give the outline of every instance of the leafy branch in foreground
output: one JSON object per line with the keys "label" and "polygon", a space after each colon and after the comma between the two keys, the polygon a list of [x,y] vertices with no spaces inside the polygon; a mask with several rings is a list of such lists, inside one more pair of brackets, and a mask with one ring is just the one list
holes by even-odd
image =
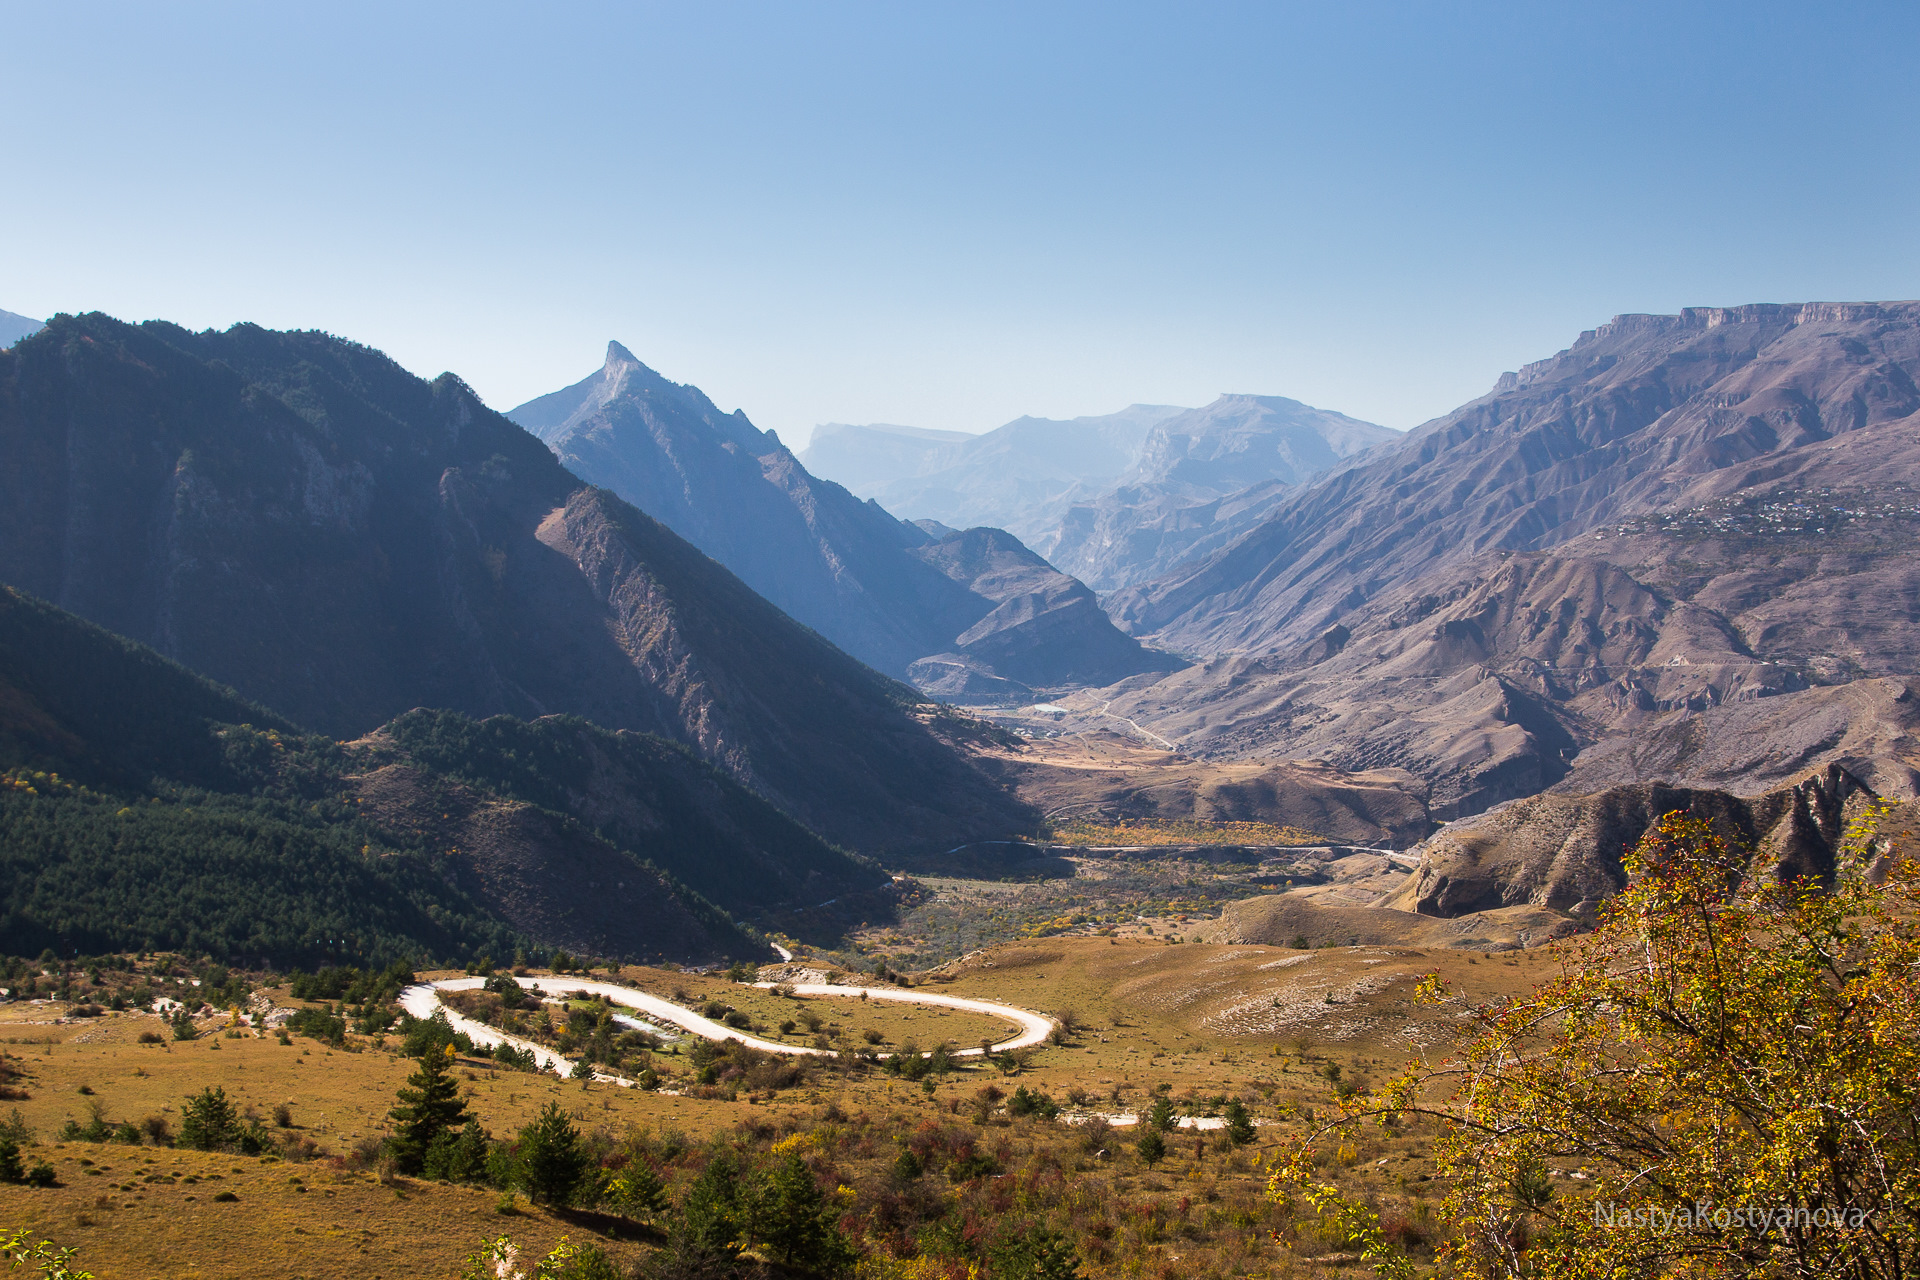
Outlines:
{"label": "leafy branch in foreground", "polygon": [[[1417,1063],[1378,1094],[1344,1100],[1341,1114],[1278,1156],[1268,1191],[1278,1201],[1297,1193],[1338,1224],[1382,1275],[1409,1274],[1368,1210],[1314,1177],[1313,1142],[1331,1135],[1349,1139],[1362,1122],[1419,1114],[1441,1120],[1435,1172],[1452,1187],[1442,1210],[1455,1232],[1447,1256],[1459,1277],[1842,1276],[1864,1280],[1914,1275],[1920,1251],[1920,866],[1876,845],[1871,828],[1881,809],[1851,831],[1832,887],[1773,879],[1762,860],[1699,820],[1669,813],[1626,859],[1631,884],[1615,899],[1595,933],[1564,955],[1561,975],[1529,996],[1468,1011],[1478,1030],[1457,1063]],[[1431,1102],[1445,1082],[1454,1087],[1447,1102]],[[1431,978],[1427,997],[1445,998]]]}

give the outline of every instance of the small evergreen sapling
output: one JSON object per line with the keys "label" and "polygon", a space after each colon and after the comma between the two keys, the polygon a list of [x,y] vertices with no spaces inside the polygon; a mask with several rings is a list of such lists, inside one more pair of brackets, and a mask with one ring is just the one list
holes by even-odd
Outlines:
{"label": "small evergreen sapling", "polygon": [[458,1083],[451,1073],[452,1051],[450,1046],[445,1050],[429,1050],[420,1058],[418,1066],[398,1093],[398,1103],[389,1113],[396,1127],[387,1144],[401,1173],[420,1174],[425,1168],[428,1156],[435,1143],[467,1119],[466,1105],[458,1095]]}

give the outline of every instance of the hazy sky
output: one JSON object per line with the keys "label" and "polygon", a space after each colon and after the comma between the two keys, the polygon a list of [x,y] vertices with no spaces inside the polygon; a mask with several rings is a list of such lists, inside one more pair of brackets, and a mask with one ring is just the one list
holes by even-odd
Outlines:
{"label": "hazy sky", "polygon": [[323,328],[383,348],[417,373],[454,369],[501,409],[586,375],[610,338],[798,444],[816,421],[885,421],[980,431],[1023,413],[1072,417],[1142,401],[1199,405],[1224,390],[1287,395],[1401,428],[1441,413],[1617,313],[1744,302],[1920,297],[1920,4],[1906,3],[1128,4],[486,4],[34,3],[0,0],[0,79],[9,109],[0,140],[0,307],[37,315],[97,308],[125,318]]}

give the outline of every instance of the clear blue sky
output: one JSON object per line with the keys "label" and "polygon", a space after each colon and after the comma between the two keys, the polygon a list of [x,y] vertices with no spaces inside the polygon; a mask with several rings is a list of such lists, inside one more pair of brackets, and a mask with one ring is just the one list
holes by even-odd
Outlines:
{"label": "clear blue sky", "polygon": [[1744,301],[1920,297],[1920,4],[1134,4],[484,4],[36,3],[0,2],[0,78],[9,111],[0,143],[0,307],[33,314],[98,308],[125,318],[323,328],[381,347],[423,375],[452,368],[502,409],[587,374],[610,338],[796,443],[817,421],[889,421],[980,431],[1019,414],[1104,413],[1132,401],[1200,404],[1222,391],[1283,394],[1402,428],[1444,411],[1615,314]]}

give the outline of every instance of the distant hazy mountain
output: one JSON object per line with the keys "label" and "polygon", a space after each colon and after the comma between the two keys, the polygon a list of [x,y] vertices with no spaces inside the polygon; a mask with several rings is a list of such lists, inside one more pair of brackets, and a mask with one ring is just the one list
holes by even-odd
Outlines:
{"label": "distant hazy mountain", "polygon": [[0,348],[8,347],[18,340],[35,332],[44,327],[43,322],[5,310],[0,310]]}
{"label": "distant hazy mountain", "polygon": [[1227,545],[1107,599],[1134,632],[1212,660],[1114,700],[1112,709],[1202,755],[1313,758],[1348,768],[1403,767],[1431,783],[1433,814],[1452,819],[1555,785],[1587,793],[1652,781],[1752,795],[1836,762],[1886,796],[1920,793],[1920,716],[1913,695],[1920,651],[1920,302],[1744,306],[1618,317],[1556,355],[1503,377],[1489,394],[1414,431],[1404,444],[1281,494],[1258,525]]}
{"label": "distant hazy mountain", "polygon": [[862,498],[872,498],[888,484],[928,471],[947,450],[978,438],[968,433],[886,424],[861,425],[830,423],[816,426],[808,445],[798,457],[812,474],[839,483]]}
{"label": "distant hazy mountain", "polygon": [[1136,462],[1111,490],[1065,509],[1053,537],[1042,540],[1053,562],[1103,593],[1160,575],[1180,561],[1229,542],[1257,523],[1283,493],[1377,448],[1393,446],[1405,438],[1401,433],[1282,397],[1224,395],[1210,405],[1158,422],[1144,439]]}
{"label": "distant hazy mountain", "polygon": [[512,410],[508,416],[543,437],[569,469],[643,509],[718,560],[773,603],[863,661],[894,675],[923,679],[919,661],[934,655],[961,656],[968,678],[956,682],[943,667],[929,686],[947,694],[1028,696],[1031,684],[1069,681],[1098,684],[1177,665],[1146,651],[1112,626],[1084,586],[1045,565],[1004,534],[990,540],[1002,555],[1027,556],[1016,593],[977,556],[941,552],[941,536],[896,519],[874,502],[862,502],[840,485],[815,478],[772,433],[757,430],[742,413],[723,414],[696,388],[669,382],[613,342],[601,369],[580,383]]}
{"label": "distant hazy mountain", "polygon": [[885,426],[849,427],[832,424],[819,427],[801,460],[817,474],[839,481],[905,520],[931,518],[958,529],[983,525],[1006,529],[1043,554],[1049,553],[1064,507],[1076,497],[1090,497],[1110,486],[1136,464],[1149,432],[1158,423],[1185,411],[1173,406],[1134,405],[1117,413],[1064,420],[1023,417],[977,437]]}
{"label": "distant hazy mountain", "polygon": [[956,832],[1006,833],[1029,819],[913,710],[918,697],[801,627],[664,525],[566,471],[543,444],[486,406],[452,374],[425,383],[373,350],[318,333],[278,333],[243,324],[223,333],[65,316],[0,355],[0,578],[160,652],[313,728],[350,738],[421,705],[476,715],[576,713],[608,728],[650,731],[679,742],[834,842],[870,852],[953,840]]}

